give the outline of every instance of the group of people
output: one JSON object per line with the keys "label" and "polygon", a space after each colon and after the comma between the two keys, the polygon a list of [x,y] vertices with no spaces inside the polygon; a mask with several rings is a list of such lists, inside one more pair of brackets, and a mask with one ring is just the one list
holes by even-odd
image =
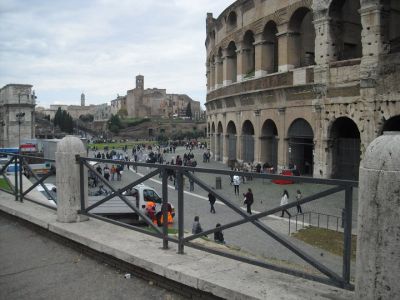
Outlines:
{"label": "group of people", "polygon": [[[192,234],[199,234],[203,232],[203,230],[199,220],[199,216],[195,216],[194,219],[194,221],[192,227]],[[214,233],[214,241],[220,243],[225,244],[224,236],[222,230],[216,230]],[[221,224],[217,222],[216,227],[217,228],[221,227]]]}

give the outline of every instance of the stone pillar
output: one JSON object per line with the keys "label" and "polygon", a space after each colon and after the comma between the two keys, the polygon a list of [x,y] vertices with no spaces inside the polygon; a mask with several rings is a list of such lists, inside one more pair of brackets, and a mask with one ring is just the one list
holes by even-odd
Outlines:
{"label": "stone pillar", "polygon": [[261,142],[260,138],[261,134],[260,115],[260,110],[255,110],[254,113],[255,117],[255,121],[254,144],[254,161],[257,165],[257,163],[261,163]]}
{"label": "stone pillar", "polygon": [[[271,58],[273,59],[273,52],[269,54],[269,48],[266,48],[269,46],[263,38],[263,34],[261,33],[256,35],[255,36],[255,40],[254,44],[255,48],[255,77],[261,77],[267,74],[268,72],[268,65],[270,64]],[[273,65],[273,60],[272,62]]]}
{"label": "stone pillar", "polygon": [[215,89],[215,65],[213,61],[210,65],[210,89],[211,91]]}
{"label": "stone pillar", "polygon": [[231,71],[230,60],[227,49],[223,49],[222,54],[223,52],[222,61],[222,85],[225,86],[229,85],[232,83],[232,79],[230,77]]}
{"label": "stone pillar", "polygon": [[223,74],[222,58],[217,56],[215,62],[215,89],[222,87],[222,86],[223,78],[222,80],[223,75],[222,72]]}
{"label": "stone pillar", "polygon": [[223,163],[227,163],[228,159],[228,154],[229,140],[229,136],[230,135],[226,134],[224,135],[223,136],[223,150],[222,159]]}
{"label": "stone pillar", "polygon": [[215,160],[215,133],[211,133],[210,136],[210,150],[211,154]]}
{"label": "stone pillar", "polygon": [[288,142],[286,138],[287,131],[286,129],[286,125],[285,114],[286,108],[278,108],[278,115],[279,115],[277,127],[279,136],[278,145],[278,154],[277,169],[279,173],[286,165],[288,149]]}
{"label": "stone pillar", "polygon": [[245,60],[246,58],[246,54],[244,53],[245,49],[243,49],[243,44],[242,42],[237,44],[237,48],[236,52],[237,56],[237,67],[236,72],[237,70],[236,82],[240,82],[243,80],[245,73],[245,72],[244,68],[246,64]]}
{"label": "stone pillar", "polygon": [[288,23],[279,26],[277,35],[278,41],[279,56],[278,67],[278,72],[287,72],[295,67],[294,59],[295,61],[294,53],[296,53],[296,49],[294,48],[296,44],[295,42],[296,34],[288,30]]}
{"label": "stone pillar", "polygon": [[392,132],[379,137],[368,146],[360,168],[359,188],[357,257],[356,266],[355,299],[363,300],[374,299],[400,299],[400,286],[398,282],[400,266],[400,228],[399,224],[400,214],[400,194],[399,190],[400,174],[400,132]]}
{"label": "stone pillar", "polygon": [[367,88],[375,86],[378,75],[379,67],[378,67],[380,55],[385,54],[389,51],[389,47],[385,47],[389,38],[386,29],[388,25],[389,16],[388,12],[384,12],[382,6],[376,3],[363,3],[363,4],[360,10],[362,27],[362,43],[363,55],[360,67],[361,88]]}
{"label": "stone pillar", "polygon": [[[58,143],[55,155],[56,159],[56,165],[57,207],[57,222],[70,223],[83,221],[89,219],[85,216],[80,215],[76,212],[80,209],[80,180],[79,165],[76,161],[76,154],[85,157],[87,153],[85,147],[79,138],[71,136],[67,136]],[[84,192],[85,198],[84,200],[87,206],[87,197],[88,193],[87,189],[88,185],[87,171],[85,167],[84,172],[84,182],[85,190]]]}
{"label": "stone pillar", "polygon": [[207,85],[207,91],[210,91],[210,66],[208,62],[206,65],[206,69]]}

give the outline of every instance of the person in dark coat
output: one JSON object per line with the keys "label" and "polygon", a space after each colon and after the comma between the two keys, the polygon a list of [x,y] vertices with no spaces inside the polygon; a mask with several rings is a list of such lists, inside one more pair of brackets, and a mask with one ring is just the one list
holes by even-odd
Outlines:
{"label": "person in dark coat", "polygon": [[[217,230],[219,231],[214,232],[214,241],[220,243],[224,244],[225,243],[224,238],[224,234],[223,236],[222,230]],[[216,228],[220,227],[221,225],[219,222],[217,225],[216,223]]]}
{"label": "person in dark coat", "polygon": [[208,197],[210,204],[211,208],[210,206],[210,212],[215,214],[215,210],[214,205],[216,201],[216,197],[211,193],[210,194],[209,192]]}
{"label": "person in dark coat", "polygon": [[248,192],[245,194],[243,194],[245,198],[244,203],[244,205],[245,203],[247,207],[247,211],[250,215],[252,214],[251,209],[251,205],[252,205],[254,201],[253,194],[251,188],[248,188]]}
{"label": "person in dark coat", "polygon": [[192,234],[197,234],[203,232],[203,230],[199,221],[199,216],[195,216],[194,218],[194,222],[192,226]]}

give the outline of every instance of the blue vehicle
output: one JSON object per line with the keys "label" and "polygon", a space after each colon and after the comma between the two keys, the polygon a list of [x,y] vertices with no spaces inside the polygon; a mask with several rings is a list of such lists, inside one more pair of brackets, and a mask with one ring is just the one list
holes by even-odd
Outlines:
{"label": "blue vehicle", "polygon": [[15,148],[0,148],[0,156],[6,156],[8,154],[18,154],[19,152],[19,148],[17,147]]}

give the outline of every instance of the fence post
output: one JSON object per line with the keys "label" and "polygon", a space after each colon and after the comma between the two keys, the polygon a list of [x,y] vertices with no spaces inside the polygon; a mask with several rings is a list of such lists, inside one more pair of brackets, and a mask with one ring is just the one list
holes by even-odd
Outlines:
{"label": "fence post", "polygon": [[177,179],[178,193],[178,241],[179,239],[178,246],[178,254],[184,254],[184,246],[183,242],[184,234],[184,194],[183,179],[183,175],[181,171],[177,171],[177,176],[176,181]]}
{"label": "fence post", "polygon": [[168,173],[167,168],[162,168],[162,207],[163,227],[163,249],[168,249]]}
{"label": "fence post", "polygon": [[23,202],[23,174],[22,170],[23,162],[23,157],[21,156],[19,156],[19,173],[18,171],[19,177],[19,197],[20,202]]}
{"label": "fence post", "polygon": [[399,271],[400,267],[400,229],[399,225],[400,213],[400,193],[399,189],[400,175],[400,132],[385,132],[383,136],[378,137],[368,147],[365,152],[365,156],[361,164],[359,180],[358,223],[358,233],[355,289],[356,295],[355,299],[400,299]]}
{"label": "fence post", "polygon": [[14,169],[15,185],[15,201],[18,201],[18,175],[17,171],[18,163],[18,157],[16,154],[14,157]]}
{"label": "fence post", "polygon": [[[56,166],[57,204],[57,222],[70,223],[84,221],[89,217],[78,214],[78,211],[81,206],[81,181],[80,166],[76,159],[77,155],[85,157],[86,150],[82,142],[79,138],[71,136],[67,136],[58,143],[55,155],[56,159]],[[87,203],[87,191],[88,185],[87,170],[83,169],[83,184],[84,190],[83,195],[86,208]]]}
{"label": "fence post", "polygon": [[344,234],[344,238],[343,261],[343,277],[346,283],[350,283],[350,276],[351,254],[351,250],[352,228],[352,187],[347,187],[345,190],[345,211]]}

